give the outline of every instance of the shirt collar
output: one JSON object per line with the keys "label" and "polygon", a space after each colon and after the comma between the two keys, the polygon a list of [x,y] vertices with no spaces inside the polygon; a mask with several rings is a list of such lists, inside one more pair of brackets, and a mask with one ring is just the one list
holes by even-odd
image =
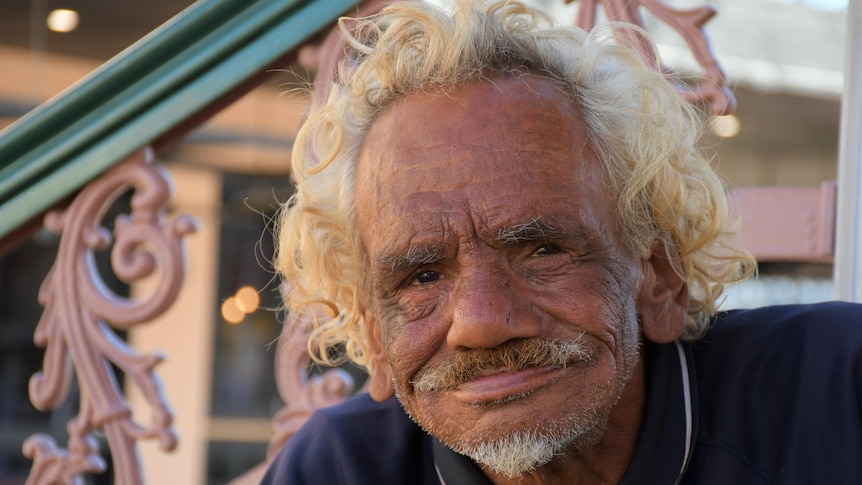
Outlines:
{"label": "shirt collar", "polygon": [[[692,357],[688,346],[676,341],[669,344],[660,345],[647,342],[644,347],[647,373],[647,395],[644,418],[635,453],[620,485],[650,483],[680,483],[693,451],[693,445],[697,430],[697,396]],[[491,485],[490,481],[470,458],[455,452],[434,437],[433,450],[438,476],[443,485]]]}
{"label": "shirt collar", "polygon": [[485,476],[477,465],[468,457],[455,452],[441,442],[435,437],[433,440],[433,451],[438,477],[442,485],[492,485],[489,479]]}
{"label": "shirt collar", "polygon": [[677,342],[663,345],[647,343],[644,350],[647,367],[647,398],[644,418],[635,453],[620,484],[625,485],[648,483],[678,484],[691,458],[697,427],[697,406],[693,362],[689,347]]}

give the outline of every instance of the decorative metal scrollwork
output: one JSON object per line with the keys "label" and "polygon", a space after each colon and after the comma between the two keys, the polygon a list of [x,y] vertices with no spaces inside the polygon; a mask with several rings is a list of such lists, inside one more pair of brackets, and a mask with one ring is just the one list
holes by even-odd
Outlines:
{"label": "decorative metal scrollwork", "polygon": [[[115,483],[124,485],[143,483],[137,452],[137,439],[155,439],[164,450],[173,449],[177,444],[172,415],[153,369],[163,358],[158,354],[139,355],[126,345],[111,329],[124,330],[151,320],[165,311],[175,301],[184,277],[182,238],[196,229],[196,221],[184,215],[169,223],[163,222],[163,209],[170,199],[170,188],[166,173],[152,164],[152,149],[143,148],[87,185],[65,210],[50,212],[45,219],[45,228],[61,234],[59,254],[40,290],[39,301],[45,308],[34,337],[36,345],[46,348],[42,370],[31,378],[29,389],[31,402],[42,411],[54,409],[66,399],[74,371],[80,390],[79,414],[68,424],[68,449],[59,448],[52,437],[40,434],[27,438],[23,447],[25,455],[35,460],[26,484],[81,483],[81,474],[103,472],[106,466],[93,437],[94,430],[104,430],[114,463]],[[149,277],[159,279],[153,292],[141,298],[124,298],[108,290],[94,263],[94,251],[108,249],[112,241],[111,264],[116,277],[129,284]],[[119,388],[111,364],[122,370],[128,381],[140,390],[151,411],[151,422],[143,425],[136,421]],[[117,217],[113,236],[101,225],[106,211],[117,198],[132,188],[131,213]]]}
{"label": "decorative metal scrollwork", "polygon": [[[732,113],[735,109],[735,99],[728,86],[725,74],[712,51],[703,27],[717,12],[709,5],[690,10],[680,10],[670,7],[660,0],[566,0],[566,2],[579,1],[576,25],[585,29],[589,29],[596,25],[596,8],[598,3],[602,3],[610,21],[630,23],[645,28],[639,7],[645,8],[667,25],[679,33],[704,71],[701,81],[694,87],[678,86],[687,101],[708,103],[713,114],[724,115]],[[643,57],[650,63],[655,63],[655,53],[646,47],[642,39],[629,39],[633,45],[638,47]]]}
{"label": "decorative metal scrollwork", "polygon": [[288,314],[279,340],[275,358],[275,374],[278,391],[286,405],[278,411],[273,419],[274,435],[270,442],[267,454],[271,460],[315,410],[339,403],[354,393],[365,391],[365,387],[356,392],[353,376],[339,368],[328,369],[318,375],[309,376],[309,366],[311,361],[307,346],[310,328],[307,322],[293,314]]}

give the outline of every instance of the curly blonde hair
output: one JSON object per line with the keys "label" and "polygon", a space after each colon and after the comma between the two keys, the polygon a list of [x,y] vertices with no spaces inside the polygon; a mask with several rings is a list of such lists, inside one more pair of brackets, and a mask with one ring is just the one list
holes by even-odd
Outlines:
{"label": "curly blonde hair", "polygon": [[285,301],[289,309],[309,314],[313,322],[308,349],[317,361],[332,364],[348,359],[363,367],[368,364],[363,320],[366,258],[355,223],[354,176],[357,157],[370,127],[382,110],[399,98],[425,90],[449,88],[497,74],[534,74],[556,81],[582,110],[589,139],[597,152],[618,203],[617,212],[628,249],[637,257],[648,259],[657,243],[663,243],[671,262],[690,287],[689,316],[683,337],[692,341],[703,335],[725,285],[745,278],[754,270],[754,259],[737,243],[737,226],[729,219],[724,186],[697,147],[706,116],[684,100],[658,66],[646,64],[634,47],[618,40],[614,29],[631,28],[617,25],[586,32],[574,26],[557,27],[547,14],[514,0],[458,1],[451,13],[424,2],[408,1],[394,4],[349,29],[344,18],[339,24],[353,52],[342,64],[327,100],[314,106],[298,135],[292,157],[292,173],[297,183],[296,193],[284,207],[278,221],[276,267],[291,290]]}

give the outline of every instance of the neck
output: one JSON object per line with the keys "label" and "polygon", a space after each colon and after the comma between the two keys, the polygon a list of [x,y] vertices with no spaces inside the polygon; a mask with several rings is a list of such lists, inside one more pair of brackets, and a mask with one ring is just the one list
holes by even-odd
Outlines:
{"label": "neck", "polygon": [[634,455],[643,419],[643,412],[645,400],[645,371],[642,357],[632,376],[616,404],[609,414],[606,425],[598,430],[590,446],[579,449],[573,449],[556,457],[546,464],[523,476],[511,478],[483,469],[483,471],[495,485],[548,484],[609,484],[618,483],[624,475]]}

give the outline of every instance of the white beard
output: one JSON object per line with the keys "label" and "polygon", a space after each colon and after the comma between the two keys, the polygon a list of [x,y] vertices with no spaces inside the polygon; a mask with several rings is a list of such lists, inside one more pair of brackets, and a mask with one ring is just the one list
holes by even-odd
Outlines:
{"label": "white beard", "polygon": [[588,447],[597,431],[602,429],[606,420],[601,417],[595,417],[580,426],[572,426],[572,423],[564,423],[552,430],[538,430],[516,431],[502,437],[479,443],[459,443],[452,447],[456,452],[467,456],[492,471],[510,478],[522,476],[548,463],[556,456],[565,452]]}
{"label": "white beard", "polygon": [[494,472],[505,475],[509,478],[522,475],[549,462],[560,450],[561,444],[547,437],[528,432],[518,432],[505,438],[481,444],[468,451],[468,455],[475,461],[487,467]]}

